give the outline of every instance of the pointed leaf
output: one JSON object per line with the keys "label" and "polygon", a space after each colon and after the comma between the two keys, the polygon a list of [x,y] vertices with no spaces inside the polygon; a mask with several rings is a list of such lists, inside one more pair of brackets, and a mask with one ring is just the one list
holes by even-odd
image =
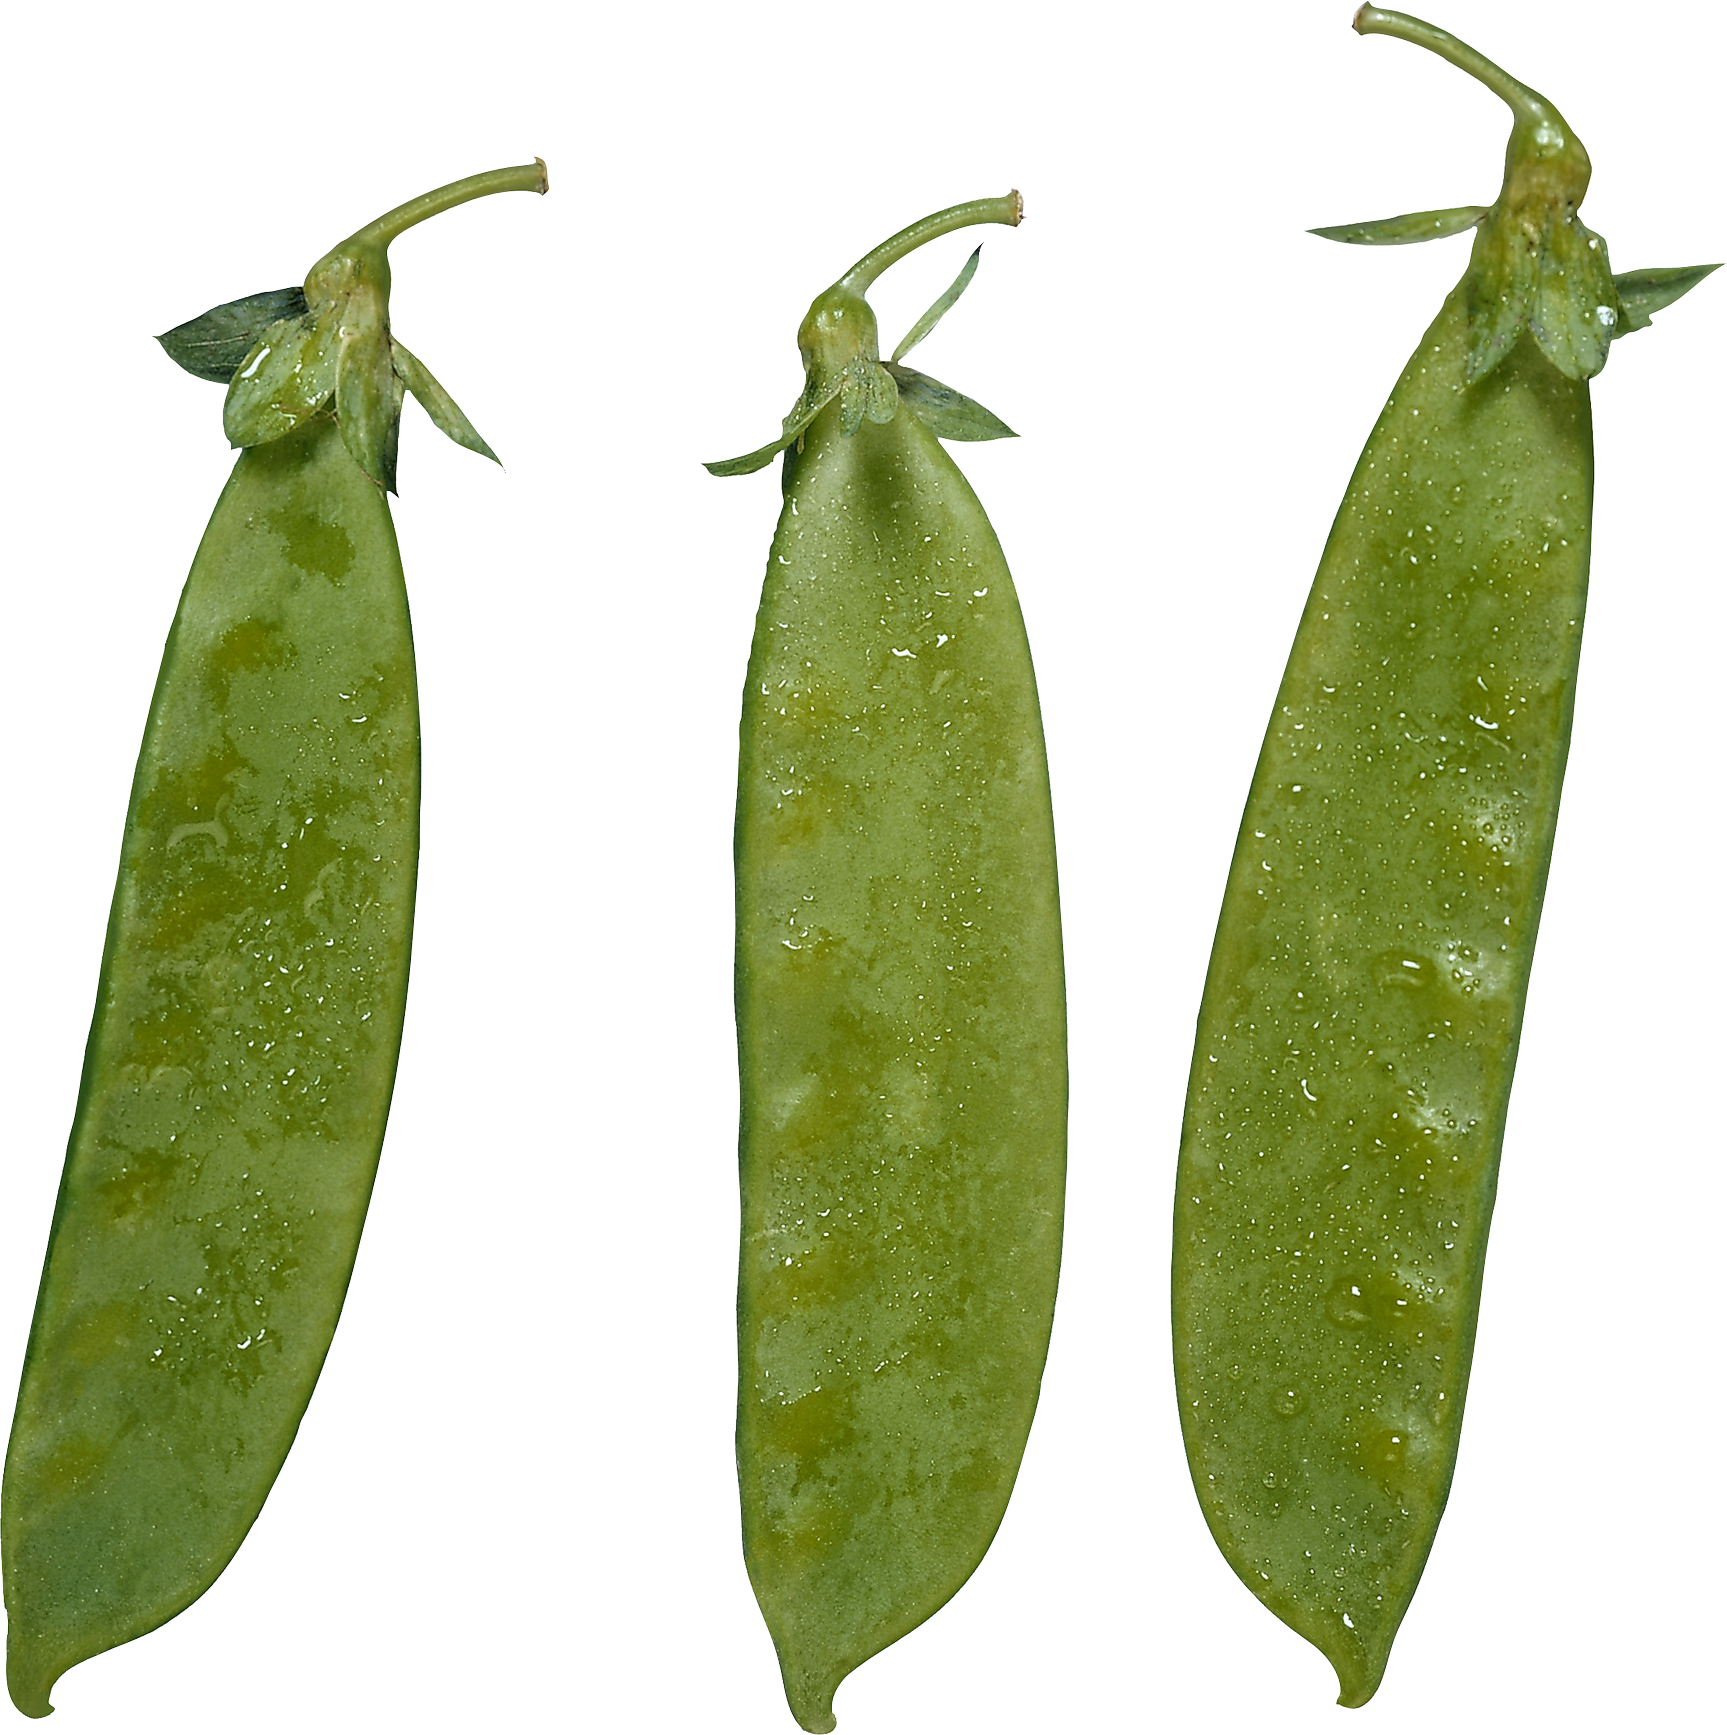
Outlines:
{"label": "pointed leaf", "polygon": [[365,474],[388,491],[395,492],[395,447],[403,397],[403,383],[391,364],[388,338],[381,332],[364,331],[342,345],[338,358],[335,400],[337,418],[347,450]]}
{"label": "pointed leaf", "polygon": [[880,363],[860,358],[847,366],[842,379],[841,402],[841,431],[846,438],[854,435],[865,418],[880,425],[890,422],[898,410],[898,392],[893,380]]}
{"label": "pointed leaf", "polygon": [[752,473],[766,466],[780,452],[801,436],[818,414],[843,388],[846,376],[842,373],[818,392],[809,382],[791,412],[784,419],[780,436],[755,451],[729,460],[705,462],[704,467],[715,476],[732,476]]}
{"label": "pointed leaf", "polygon": [[1417,212],[1367,222],[1311,229],[1309,233],[1332,241],[1368,245],[1402,245],[1449,237],[1474,227],[1490,208],[1470,206]]}
{"label": "pointed leaf", "polygon": [[424,365],[392,337],[391,346],[393,364],[405,387],[422,405],[436,426],[457,444],[497,462],[496,455],[474,428],[459,407]]}
{"label": "pointed leaf", "polygon": [[1534,296],[1537,261],[1532,244],[1519,234],[1514,245],[1500,245],[1485,249],[1478,244],[1469,275],[1467,298],[1470,344],[1465,376],[1470,384],[1486,376],[1505,358],[1527,325]]}
{"label": "pointed leaf", "polygon": [[959,299],[975,274],[981,252],[981,245],[973,251],[953,283],[920,318],[893,352],[891,361],[896,364],[914,347],[930,334],[943,316]]}
{"label": "pointed leaf", "polygon": [[1544,355],[1569,379],[1590,379],[1603,368],[1620,314],[1605,243],[1574,218],[1566,217],[1551,226],[1537,273],[1529,326]]}
{"label": "pointed leaf", "polygon": [[890,362],[886,368],[897,384],[902,401],[940,438],[957,441],[979,441],[1016,436],[1013,430],[983,406],[928,376]]}
{"label": "pointed leaf", "polygon": [[277,322],[265,331],[231,381],[223,411],[224,430],[233,446],[246,447],[267,443],[294,430],[322,407],[335,387],[338,328],[334,321],[318,322],[309,315]]}
{"label": "pointed leaf", "polygon": [[866,414],[869,420],[878,424],[889,424],[899,411],[899,394],[896,382],[880,362],[868,362],[861,364],[865,371],[865,389]]}
{"label": "pointed leaf", "polygon": [[213,308],[157,337],[169,356],[184,369],[202,379],[227,384],[244,363],[264,331],[273,324],[304,315],[309,309],[303,292],[298,286],[251,295]]}
{"label": "pointed leaf", "polygon": [[748,454],[722,461],[704,461],[704,468],[711,474],[717,476],[731,476],[749,474],[766,467],[791,441],[782,439],[777,439]]}
{"label": "pointed leaf", "polygon": [[1653,314],[1672,304],[1720,266],[1714,264],[1688,267],[1651,268],[1620,275],[1613,280],[1620,301],[1621,319],[1613,335],[1620,337],[1649,326]]}

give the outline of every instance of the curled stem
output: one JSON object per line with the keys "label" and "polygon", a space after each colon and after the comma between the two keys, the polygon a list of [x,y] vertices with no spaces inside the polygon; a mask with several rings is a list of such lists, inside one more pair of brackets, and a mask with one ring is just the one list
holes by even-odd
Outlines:
{"label": "curled stem", "polygon": [[[1364,4],[1353,19],[1357,33],[1389,35],[1433,52],[1495,93],[1510,106],[1513,117],[1502,186],[1496,202],[1475,219],[1476,239],[1463,285],[1469,320],[1469,348],[1464,380],[1472,385],[1493,371],[1527,330],[1550,363],[1568,380],[1587,380],[1604,366],[1620,310],[1604,243],[1577,216],[1592,174],[1588,154],[1553,105],[1451,34],[1408,15]],[[1403,240],[1393,222],[1367,226],[1361,239]],[[1425,220],[1465,217],[1466,211],[1422,214]]]}
{"label": "curled stem", "polygon": [[1384,34],[1428,49],[1479,81],[1508,104],[1518,119],[1535,125],[1560,122],[1560,117],[1549,102],[1465,43],[1440,28],[1412,16],[1363,4],[1353,18],[1353,28],[1360,34]]}
{"label": "curled stem", "polygon": [[1016,189],[1003,196],[968,202],[933,214],[913,224],[876,247],[843,275],[836,287],[862,296],[886,269],[930,240],[963,228],[986,223],[1016,226],[1023,220],[1023,199]]}
{"label": "curled stem", "polygon": [[544,194],[549,186],[544,160],[536,158],[533,163],[493,170],[470,176],[429,192],[391,210],[352,235],[333,252],[360,247],[385,247],[409,228],[468,201],[498,193],[520,191]]}

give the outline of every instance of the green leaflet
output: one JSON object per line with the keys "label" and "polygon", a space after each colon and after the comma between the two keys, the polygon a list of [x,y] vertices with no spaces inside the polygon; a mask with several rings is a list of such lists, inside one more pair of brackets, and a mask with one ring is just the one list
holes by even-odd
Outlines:
{"label": "green leaflet", "polygon": [[1485,83],[1512,106],[1515,121],[1505,181],[1493,205],[1421,212],[1367,223],[1313,231],[1329,239],[1368,244],[1405,244],[1476,227],[1475,242],[1463,286],[1469,338],[1465,383],[1481,381],[1505,360],[1526,328],[1547,360],[1567,379],[1586,380],[1601,370],[1623,317],[1604,242],[1576,218],[1591,172],[1588,156],[1553,105],[1444,31],[1401,14],[1365,5],[1356,15],[1355,28],[1364,34],[1387,33],[1418,41]]}
{"label": "green leaflet", "polygon": [[829,378],[812,375],[790,413],[784,419],[779,437],[750,453],[729,460],[705,462],[704,467],[714,476],[733,476],[754,473],[803,435],[821,411],[836,397],[840,397],[842,434],[852,436],[866,419],[877,424],[891,421],[898,407],[894,380],[879,361],[866,357],[854,360]]}
{"label": "green leaflet", "polygon": [[732,476],[752,473],[766,466],[777,455],[801,436],[821,410],[840,393],[845,383],[844,373],[824,382],[808,381],[793,408],[783,420],[781,433],[776,439],[750,453],[729,460],[708,462],[703,466],[714,476]]}
{"label": "green leaflet", "polygon": [[233,447],[248,447],[266,443],[291,433],[322,407],[335,389],[338,357],[337,325],[306,314],[277,322],[263,332],[233,376],[223,411],[224,431]]}
{"label": "green leaflet", "polygon": [[901,400],[941,439],[960,441],[978,441],[1016,437],[1014,430],[980,404],[936,380],[915,370],[891,362],[885,365],[897,386]]}
{"label": "green leaflet", "polygon": [[457,444],[497,462],[496,455],[455,402],[425,366],[398,341],[392,340],[392,356],[395,369],[407,391],[417,399],[440,431]]}
{"label": "green leaflet", "polygon": [[975,274],[981,254],[981,243],[971,254],[954,281],[918,320],[893,352],[891,362],[898,364],[907,353],[931,333],[944,315],[959,299]]}
{"label": "green leaflet", "polygon": [[415,395],[439,430],[456,443],[496,462],[496,455],[448,393],[419,359],[392,337],[361,329],[342,341],[343,319],[306,314],[276,322],[257,340],[232,380],[223,423],[232,446],[251,447],[282,437],[324,407],[333,394],[348,449],[368,476],[395,493],[397,443],[404,390]]}
{"label": "green leaflet", "polygon": [[[1496,257],[1475,287],[1471,305],[1472,348],[1469,378],[1473,381],[1493,370],[1528,322],[1544,352],[1568,378],[1588,378],[1602,369],[1611,340],[1648,327],[1653,314],[1674,303],[1719,266],[1657,268],[1611,276],[1604,242],[1572,218],[1554,224],[1539,262],[1522,255]],[[1412,213],[1369,222],[1312,229],[1308,232],[1331,241],[1371,245],[1402,245],[1450,236],[1480,224],[1493,208],[1469,206]]]}
{"label": "green leaflet", "polygon": [[396,492],[396,457],[404,384],[392,364],[388,336],[380,342],[371,334],[363,332],[344,342],[339,359],[335,394],[337,417],[348,451],[365,474],[389,492]]}
{"label": "green leaflet", "polygon": [[1676,301],[1718,268],[1718,263],[1687,267],[1653,268],[1623,274],[1613,279],[1622,315],[1613,335],[1618,338],[1649,326],[1653,315]]}
{"label": "green leaflet", "polygon": [[[342,242],[314,266],[301,290],[273,292],[211,310],[160,339],[176,361],[207,378],[230,380],[223,425],[233,446],[250,447],[283,438],[333,399],[346,448],[368,477],[393,493],[403,391],[413,391],[440,430],[458,444],[496,461],[495,455],[454,401],[419,360],[395,342],[388,325],[388,245],[402,230],[456,204],[499,190],[545,192],[544,164],[525,165],[467,178],[394,210]],[[246,346],[236,369],[226,365],[243,338]],[[259,330],[265,313],[275,310],[279,316]]]}
{"label": "green leaflet", "polygon": [[200,378],[226,385],[243,364],[264,331],[279,321],[297,318],[309,311],[303,289],[292,285],[284,289],[253,294],[215,307],[156,338],[176,364]]}
{"label": "green leaflet", "polygon": [[1554,366],[1569,379],[1589,378],[1602,369],[1621,314],[1604,242],[1567,211],[1540,210],[1532,222],[1523,211],[1513,217],[1497,205],[1446,208],[1309,231],[1328,240],[1363,245],[1408,245],[1479,229],[1468,291],[1471,342],[1467,378],[1474,383],[1498,366],[1527,327]]}
{"label": "green leaflet", "polygon": [[835,371],[810,367],[803,392],[783,423],[778,438],[738,458],[706,463],[704,467],[715,476],[745,475],[760,469],[804,435],[817,416],[836,395],[841,398],[841,433],[849,438],[867,421],[884,424],[892,420],[902,399],[939,438],[970,442],[1014,436],[1012,429],[982,406],[926,375],[900,365],[901,358],[927,337],[962,295],[976,273],[982,247],[973,250],[954,281],[913,325],[886,365],[877,360],[874,319],[867,309],[869,340],[864,353],[852,357]]}
{"label": "green leaflet", "polygon": [[1526,327],[1534,297],[1535,259],[1521,249],[1482,248],[1488,231],[1477,232],[1476,257],[1466,278],[1464,291],[1468,322],[1469,343],[1465,372],[1466,383],[1474,383],[1493,370],[1508,354]]}
{"label": "green leaflet", "polygon": [[1405,245],[1453,236],[1476,226],[1491,207],[1467,206],[1409,213],[1369,222],[1311,229],[1308,233],[1337,242],[1367,245]]}
{"label": "green leaflet", "polygon": [[1528,324],[1540,348],[1561,374],[1570,379],[1590,379],[1604,367],[1619,311],[1605,242],[1572,217],[1555,222],[1546,236],[1546,246],[1536,274]]}
{"label": "green leaflet", "polygon": [[1465,283],[1471,341],[1465,378],[1472,384],[1496,369],[1527,327],[1548,360],[1568,379],[1589,379],[1602,369],[1620,315],[1605,242],[1570,215],[1556,216],[1541,226],[1539,251],[1531,249],[1531,224],[1495,211],[1481,226]]}
{"label": "green leaflet", "polygon": [[866,358],[847,367],[841,377],[841,429],[844,436],[854,435],[865,419],[878,424],[890,422],[896,413],[898,401],[896,385],[880,363]]}

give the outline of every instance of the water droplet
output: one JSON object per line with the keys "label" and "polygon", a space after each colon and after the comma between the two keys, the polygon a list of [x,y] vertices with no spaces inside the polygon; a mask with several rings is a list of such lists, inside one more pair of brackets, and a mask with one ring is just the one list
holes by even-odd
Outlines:
{"label": "water droplet", "polygon": [[1385,1487],[1393,1489],[1405,1480],[1409,1435],[1405,1429],[1398,1427],[1378,1430],[1362,1441],[1359,1449],[1360,1461],[1364,1469]]}
{"label": "water droplet", "polygon": [[1276,1414],[1286,1417],[1294,1416],[1306,1408],[1307,1398],[1305,1390],[1299,1381],[1287,1377],[1276,1382],[1271,1399],[1271,1407]]}
{"label": "water droplet", "polygon": [[1361,1328],[1370,1322],[1371,1312],[1361,1284],[1345,1277],[1334,1285],[1327,1298],[1326,1313],[1333,1324],[1348,1329]]}
{"label": "water droplet", "polygon": [[1379,953],[1372,961],[1370,967],[1377,985],[1382,988],[1424,988],[1430,985],[1435,977],[1434,967],[1431,961],[1422,955],[1400,950]]}

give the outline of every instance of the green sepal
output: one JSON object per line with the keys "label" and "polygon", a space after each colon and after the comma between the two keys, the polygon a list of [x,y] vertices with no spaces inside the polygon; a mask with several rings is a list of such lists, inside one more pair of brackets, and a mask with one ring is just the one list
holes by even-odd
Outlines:
{"label": "green sepal", "polygon": [[980,404],[925,374],[890,362],[884,366],[895,383],[901,400],[938,438],[956,441],[981,441],[1018,436],[1002,420]]}
{"label": "green sepal", "polygon": [[[546,191],[545,163],[535,162],[467,177],[394,208],[346,239],[315,263],[301,288],[256,296],[215,309],[162,337],[163,344],[182,365],[216,379],[229,358],[222,345],[247,341],[224,404],[224,428],[234,446],[249,448],[281,439],[315,414],[332,413],[340,425],[345,448],[366,477],[393,494],[403,399],[410,386],[438,427],[455,442],[497,462],[495,454],[424,365],[393,341],[389,327],[389,243],[408,228],[455,205],[500,191]],[[272,311],[278,316],[260,328],[260,322]]]}
{"label": "green sepal", "polygon": [[1620,305],[1620,318],[1613,335],[1618,338],[1649,326],[1653,315],[1676,301],[1718,268],[1718,264],[1685,267],[1653,268],[1621,274],[1613,279]]}
{"label": "green sepal", "polygon": [[1604,367],[1620,313],[1605,242],[1570,216],[1554,223],[1547,233],[1546,244],[1535,279],[1529,322],[1532,334],[1547,359],[1568,379],[1589,380]]}
{"label": "green sepal", "polygon": [[1466,278],[1470,340],[1465,381],[1478,383],[1504,359],[1527,327],[1546,359],[1566,378],[1585,381],[1601,371],[1622,315],[1605,242],[1568,212],[1542,224],[1497,216],[1480,229]]}
{"label": "green sepal", "polygon": [[764,468],[782,451],[790,445],[791,439],[777,439],[752,452],[732,459],[720,461],[704,461],[704,468],[712,475],[725,477],[749,474]]}
{"label": "green sepal", "polygon": [[848,438],[855,434],[865,418],[879,425],[890,422],[898,410],[898,392],[893,379],[879,361],[860,357],[844,370],[841,380],[841,432]]}
{"label": "green sepal", "polygon": [[774,440],[752,452],[729,460],[705,462],[704,467],[715,476],[732,476],[752,473],[763,468],[802,435],[820,411],[840,393],[845,383],[846,375],[842,372],[819,388],[812,382],[808,382],[792,410],[783,420],[781,434]]}
{"label": "green sepal", "polygon": [[981,253],[981,245],[971,253],[955,280],[919,319],[892,353],[891,364],[898,364],[907,353],[931,333],[944,315],[959,299],[975,274]]}
{"label": "green sepal", "polygon": [[302,288],[294,287],[255,294],[217,306],[156,338],[173,361],[197,377],[226,385],[245,361],[265,330],[278,322],[303,316],[309,309]]}
{"label": "green sepal", "polygon": [[223,409],[223,427],[232,447],[248,447],[274,441],[298,428],[327,402],[336,386],[338,337],[336,325],[307,314],[278,321],[262,333],[231,380]]}
{"label": "green sepal", "polygon": [[703,465],[714,476],[745,475],[764,467],[780,452],[788,453],[782,480],[786,486],[805,431],[822,409],[839,397],[841,436],[853,437],[866,421],[888,425],[899,412],[902,390],[915,400],[920,420],[939,436],[963,441],[1011,437],[1013,431],[981,406],[899,363],[904,355],[931,333],[968,287],[977,269],[982,248],[974,249],[955,279],[916,322],[885,365],[879,358],[878,324],[863,295],[885,267],[937,234],[978,222],[1019,223],[1023,207],[1016,191],[1005,198],[953,207],[901,232],[868,255],[814,301],[799,329],[799,347],[807,373],[804,390],[775,440],[743,456]]}
{"label": "green sepal", "polygon": [[1406,245],[1453,236],[1476,226],[1491,207],[1468,206],[1410,213],[1368,222],[1311,229],[1309,233],[1331,241],[1367,245]]}
{"label": "green sepal", "polygon": [[1471,267],[1467,297],[1469,348],[1465,371],[1466,382],[1475,383],[1503,360],[1527,326],[1533,302],[1537,260],[1525,247],[1482,249],[1479,240]]}
{"label": "green sepal", "polygon": [[335,408],[344,443],[363,473],[390,493],[396,492],[396,453],[405,384],[392,365],[390,339],[384,334],[361,330],[342,345],[338,361],[335,391]]}
{"label": "green sepal", "polygon": [[417,399],[438,429],[457,444],[497,462],[497,457],[455,402],[425,366],[398,341],[391,339],[391,350],[394,367],[406,390]]}

